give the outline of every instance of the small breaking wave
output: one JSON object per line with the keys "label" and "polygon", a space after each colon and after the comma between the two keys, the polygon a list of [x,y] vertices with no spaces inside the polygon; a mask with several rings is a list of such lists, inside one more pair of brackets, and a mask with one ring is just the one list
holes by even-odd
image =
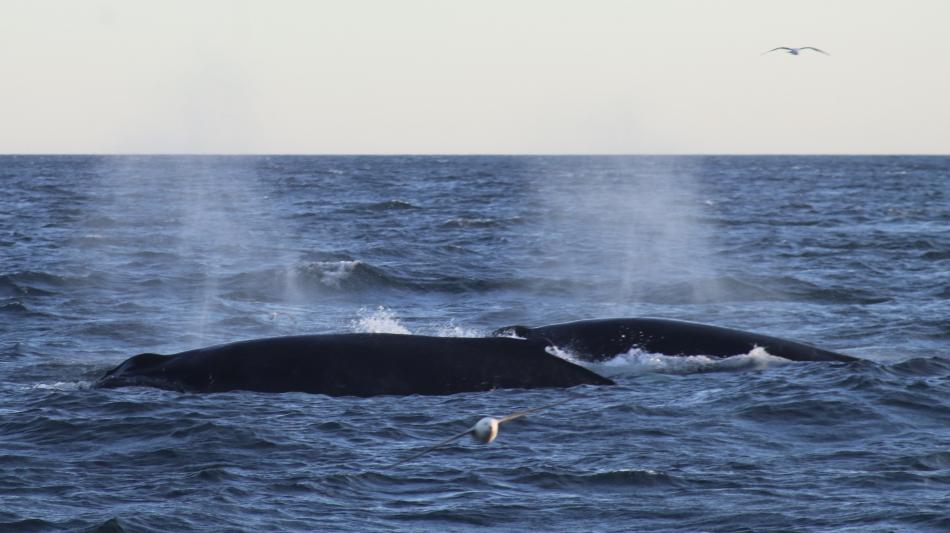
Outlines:
{"label": "small breaking wave", "polygon": [[950,377],[950,358],[944,357],[930,357],[922,358],[915,358],[899,362],[890,366],[890,370],[897,374],[911,376],[946,376]]}
{"label": "small breaking wave", "polygon": [[491,218],[477,217],[473,218],[463,217],[459,217],[448,220],[441,225],[444,228],[493,228],[502,226],[504,222]]}
{"label": "small breaking wave", "polygon": [[60,276],[41,272],[24,271],[10,274],[0,275],[0,296],[46,296],[54,294],[60,289],[71,284],[71,280]]}
{"label": "small breaking wave", "polygon": [[7,313],[14,314],[27,315],[31,313],[29,309],[19,301],[13,300],[15,301],[9,301],[4,303],[0,303],[0,313]]}
{"label": "small breaking wave", "polygon": [[381,201],[346,204],[338,208],[337,212],[341,214],[360,215],[379,213],[383,213],[391,211],[406,211],[419,209],[419,206],[413,204],[407,201],[396,199]]}
{"label": "small breaking wave", "polygon": [[7,301],[0,301],[0,314],[13,316],[26,317],[48,317],[49,315],[31,309],[20,300],[9,300]]}
{"label": "small breaking wave", "polygon": [[56,381],[58,382],[46,383],[38,383],[31,386],[31,389],[37,390],[58,391],[68,391],[85,390],[91,388],[93,382],[89,381],[78,381],[70,382]]}
{"label": "small breaking wave", "polygon": [[930,251],[923,253],[920,257],[921,259],[938,261],[943,260],[950,259],[950,251],[944,250],[937,251]]}
{"label": "small breaking wave", "polygon": [[376,281],[388,281],[389,277],[381,270],[356,260],[326,261],[309,263],[298,267],[291,272],[291,276],[307,281],[314,281],[323,286],[336,289],[340,289],[346,284],[354,283],[359,284],[367,283],[371,284]]}
{"label": "small breaking wave", "polygon": [[459,276],[447,272],[399,273],[357,259],[345,258],[309,261],[289,266],[234,274],[225,281],[224,286],[230,292],[230,296],[240,299],[253,299],[265,301],[291,299],[321,294],[390,290],[430,293],[461,293],[521,289],[543,292],[550,288],[559,289],[564,287],[564,280],[550,280],[531,278],[484,278]]}
{"label": "small breaking wave", "polygon": [[386,201],[373,203],[366,205],[368,209],[376,211],[397,210],[403,210],[416,209],[418,207],[409,202],[397,199],[396,199]]}
{"label": "small breaking wave", "polygon": [[574,474],[557,474],[545,472],[534,473],[520,477],[519,481],[536,485],[548,489],[558,488],[565,489],[589,490],[593,488],[622,488],[668,486],[677,486],[682,484],[682,480],[665,472],[646,469],[620,469],[616,470],[605,470],[592,473]]}
{"label": "small breaking wave", "polygon": [[392,288],[406,288],[407,283],[379,268],[358,260],[333,260],[308,262],[288,267],[241,273],[230,277],[224,285],[230,290],[230,296],[241,299],[251,299],[268,301],[300,298],[317,294],[340,292],[354,292]]}

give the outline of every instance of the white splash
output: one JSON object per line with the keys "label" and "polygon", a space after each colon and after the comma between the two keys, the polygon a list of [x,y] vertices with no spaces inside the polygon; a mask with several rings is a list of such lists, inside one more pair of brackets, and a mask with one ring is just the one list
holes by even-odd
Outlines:
{"label": "white splash", "polygon": [[607,361],[596,363],[581,361],[568,352],[555,348],[548,350],[553,354],[590,368],[596,372],[609,376],[626,375],[640,375],[653,373],[668,374],[686,374],[721,371],[757,371],[790,363],[787,359],[771,355],[763,347],[754,347],[750,352],[724,358],[712,357],[704,355],[682,356],[672,356],[648,352],[634,348]]}
{"label": "white splash", "polygon": [[717,363],[720,369],[729,370],[763,370],[775,366],[785,365],[793,362],[787,359],[769,354],[765,348],[755,346],[749,353],[718,360]]}
{"label": "white splash", "polygon": [[376,333],[413,334],[410,330],[401,324],[397,318],[394,312],[382,306],[380,306],[371,312],[362,308],[359,312],[361,316],[351,323],[354,332],[363,333]]}
{"label": "white splash", "polygon": [[65,382],[43,383],[34,384],[30,388],[34,390],[45,390],[68,391],[74,391],[89,388],[92,382],[78,381],[76,382]]}

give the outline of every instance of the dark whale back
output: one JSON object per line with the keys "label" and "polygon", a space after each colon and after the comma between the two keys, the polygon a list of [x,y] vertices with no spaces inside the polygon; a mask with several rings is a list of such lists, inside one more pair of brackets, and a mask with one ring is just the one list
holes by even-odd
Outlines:
{"label": "dark whale back", "polygon": [[218,392],[234,390],[269,392],[301,392],[357,396],[422,394],[431,395],[509,388],[568,387],[583,384],[613,384],[610,380],[546,352],[546,343],[502,338],[457,338],[383,334],[337,334],[297,336],[251,340],[187,351],[172,355],[142,354],[131,358],[106,374],[96,385],[102,387],[141,385],[193,392]]}
{"label": "dark whale back", "polygon": [[764,348],[770,354],[796,361],[852,361],[856,358],[822,349],[805,343],[749,332],[694,322],[657,318],[614,318],[571,322],[531,328],[523,326],[512,326],[494,331],[495,335],[515,335],[522,338],[542,340],[569,351],[579,359],[591,361],[603,361],[636,347],[648,352],[676,356],[703,355],[717,357],[725,357],[748,353],[756,346]]}

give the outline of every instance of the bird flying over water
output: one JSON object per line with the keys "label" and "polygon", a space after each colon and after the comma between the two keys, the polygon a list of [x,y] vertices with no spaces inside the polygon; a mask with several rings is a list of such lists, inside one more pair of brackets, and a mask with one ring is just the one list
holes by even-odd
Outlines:
{"label": "bird flying over water", "polygon": [[793,48],[793,47],[780,46],[768,51],[764,52],[762,55],[779,50],[784,50],[788,53],[792,55],[798,55],[804,50],[811,50],[826,55],[830,55],[829,53],[822,50],[818,48],[809,46]]}
{"label": "bird flying over water", "polygon": [[529,414],[537,412],[562,404],[576,398],[572,396],[563,400],[536,408],[512,414],[501,418],[485,417],[478,421],[474,426],[443,441],[418,452],[389,466],[392,468],[416,458],[429,452],[451,443],[468,434],[471,434],[474,440],[482,444],[487,444],[493,441],[497,436],[500,425],[517,419],[525,416]]}

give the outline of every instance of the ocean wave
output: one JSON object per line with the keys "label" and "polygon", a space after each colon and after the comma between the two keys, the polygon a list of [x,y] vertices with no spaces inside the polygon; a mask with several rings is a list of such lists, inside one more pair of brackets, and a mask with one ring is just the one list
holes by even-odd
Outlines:
{"label": "ocean wave", "polygon": [[[354,203],[343,204],[335,209],[336,214],[343,215],[359,216],[364,215],[371,215],[375,213],[384,213],[392,211],[408,211],[420,209],[420,207],[408,201],[397,199],[390,200]],[[324,208],[324,204],[314,204],[310,209]],[[306,216],[313,213],[302,213],[297,216]]]}
{"label": "ocean wave", "polygon": [[506,222],[494,218],[478,217],[468,218],[470,217],[457,217],[449,220],[441,224],[441,227],[446,228],[495,228],[500,227],[506,224]]}
{"label": "ocean wave", "polygon": [[342,261],[316,262],[299,265],[291,274],[291,283],[302,282],[306,284],[335,289],[361,289],[381,287],[396,286],[400,284],[397,278],[389,274],[382,269],[358,260]]}
{"label": "ocean wave", "polygon": [[47,317],[50,315],[32,310],[20,300],[9,300],[5,302],[0,302],[0,313],[6,315],[24,317]]}
{"label": "ocean wave", "polygon": [[80,324],[74,329],[75,334],[110,339],[134,344],[141,341],[144,336],[160,337],[167,332],[163,325],[132,318],[134,319],[100,319]]}
{"label": "ocean wave", "polygon": [[0,275],[0,296],[48,296],[59,292],[63,288],[74,284],[78,280],[43,272],[23,271],[9,274]]}
{"label": "ocean wave", "polygon": [[768,288],[762,285],[729,277],[705,279],[677,282],[647,287],[640,292],[639,296],[641,300],[652,303],[677,304],[712,303],[734,301],[777,301],[790,299],[790,295],[784,292]]}
{"label": "ocean wave", "polygon": [[[617,289],[618,281],[607,279],[575,279],[524,274],[516,276],[468,277],[446,272],[401,273],[338,253],[313,253],[313,259],[290,266],[238,273],[225,278],[220,285],[237,298],[265,299],[317,293],[349,292],[394,289],[422,292],[461,293],[501,290],[523,290],[540,294],[567,291],[585,293]],[[729,276],[664,283],[647,283],[626,290],[637,301],[662,304],[693,304],[731,302],[788,301],[871,304],[890,300],[862,289],[823,287],[789,276],[782,277],[741,279]],[[0,297],[45,296],[60,293],[67,289],[97,285],[108,281],[103,274],[95,273],[85,276],[64,276],[40,272],[22,272],[0,276]],[[129,267],[139,267],[156,262],[175,262],[181,260],[180,256],[169,253],[147,251],[138,253]],[[170,279],[163,277],[142,282],[157,287],[167,286]]]}
{"label": "ocean wave", "polygon": [[868,290],[852,288],[824,287],[791,276],[771,277],[758,277],[743,279],[727,276],[684,281],[645,287],[638,296],[645,302],[668,304],[698,304],[730,302],[783,301],[801,301],[832,304],[852,303],[857,304],[873,304],[887,302],[889,298],[876,295]]}
{"label": "ocean wave", "polygon": [[[4,516],[0,516],[0,529],[7,531],[45,531],[62,530],[67,526],[63,524],[36,518],[16,518],[9,520]],[[125,531],[121,529],[117,530],[105,529],[104,531]],[[93,531],[101,531],[97,529]]]}
{"label": "ocean wave", "polygon": [[774,399],[766,402],[756,402],[741,408],[736,412],[737,416],[759,422],[768,422],[773,421],[785,424],[794,421],[812,424],[831,426],[838,421],[861,421],[867,423],[883,420],[883,416],[878,411],[871,407],[858,402],[826,398],[815,399],[809,398],[794,398],[785,400]]}
{"label": "ocean wave", "polygon": [[182,261],[183,258],[181,254],[173,252],[167,251],[143,250],[138,250],[133,253],[133,256],[137,259],[146,260],[153,263],[157,262],[160,263],[170,263]]}
{"label": "ocean wave", "polygon": [[373,211],[406,210],[417,209],[419,208],[417,206],[409,202],[397,199],[366,204],[363,207],[368,210]]}
{"label": "ocean wave", "polygon": [[889,367],[891,371],[900,375],[923,376],[942,376],[946,377],[950,376],[950,359],[943,357],[928,357],[926,358],[916,358],[910,359],[893,364]]}
{"label": "ocean wave", "polygon": [[522,289],[542,292],[552,290],[563,291],[566,285],[576,290],[596,288],[597,284],[592,282],[579,282],[575,285],[564,280],[533,278],[484,278],[464,277],[446,273],[402,274],[356,259],[312,260],[288,267],[241,273],[228,277],[222,284],[228,291],[230,296],[237,299],[292,299],[322,294],[351,293],[385,290],[401,290],[425,293],[451,293],[486,292],[495,290]]}
{"label": "ocean wave", "polygon": [[946,470],[950,474],[950,451],[944,450],[909,458],[907,461],[907,466],[912,469],[926,471],[941,471]]}
{"label": "ocean wave", "polygon": [[8,276],[0,276],[0,297],[12,297],[23,296],[29,293],[29,289],[18,284],[10,280]]}
{"label": "ocean wave", "polygon": [[127,222],[121,221],[103,214],[99,214],[86,217],[81,223],[82,226],[88,228],[107,229],[112,228],[123,227],[127,225]]}
{"label": "ocean wave", "polygon": [[943,260],[950,259],[950,251],[944,250],[939,251],[930,251],[923,253],[920,257],[921,259],[938,261],[939,260]]}
{"label": "ocean wave", "polygon": [[238,299],[257,299],[266,301],[273,300],[298,299],[316,294],[357,292],[369,290],[404,288],[411,288],[412,284],[388,273],[382,269],[358,260],[338,260],[336,261],[317,261],[300,264],[287,268],[275,268],[262,271],[241,273],[227,278],[223,285],[229,292],[230,297]]}
{"label": "ocean wave", "polygon": [[17,342],[3,343],[0,347],[0,358],[18,358],[27,355],[28,351],[23,342],[15,341]]}
{"label": "ocean wave", "polygon": [[682,480],[665,472],[661,472],[647,469],[620,469],[616,470],[604,470],[592,473],[568,474],[549,472],[535,472],[517,477],[514,481],[531,484],[546,489],[568,489],[583,490],[597,488],[601,489],[613,487],[620,488],[647,487],[667,486],[672,487],[684,485]]}
{"label": "ocean wave", "polygon": [[[511,276],[488,275],[484,277],[462,276],[448,272],[398,272],[357,259],[338,257],[309,261],[286,267],[239,273],[225,279],[223,286],[237,299],[280,299],[311,296],[317,294],[359,292],[378,290],[402,290],[415,292],[460,294],[465,293],[516,290],[537,294],[563,293],[596,294],[606,291],[615,294],[621,283],[615,279],[573,278],[534,276],[527,273]],[[663,305],[706,304],[732,302],[771,302],[800,301],[824,304],[875,304],[890,301],[888,297],[879,296],[868,290],[850,287],[824,287],[789,276],[782,277],[741,279],[727,276],[664,283],[645,283],[622,289],[634,301]]]}
{"label": "ocean wave", "polygon": [[68,391],[84,390],[89,388],[92,382],[84,381],[76,381],[70,382],[56,381],[58,382],[46,383],[36,383],[31,386],[32,389],[37,390],[57,391],[61,392]]}

